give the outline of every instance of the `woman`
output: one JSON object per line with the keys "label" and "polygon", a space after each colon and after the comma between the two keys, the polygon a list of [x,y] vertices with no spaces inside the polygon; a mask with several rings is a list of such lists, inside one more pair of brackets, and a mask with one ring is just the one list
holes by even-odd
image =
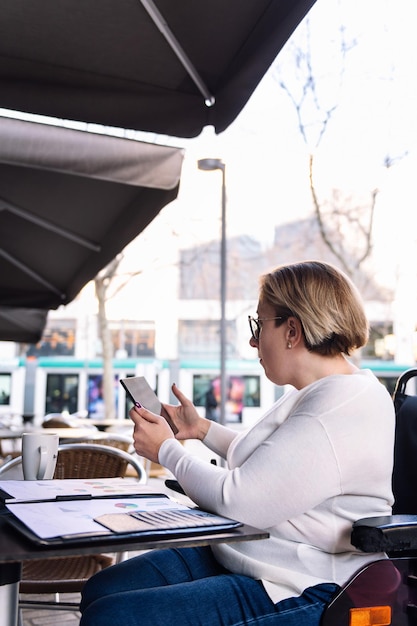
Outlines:
{"label": "woman", "polygon": [[[293,389],[284,394],[250,430],[242,434],[199,416],[191,402],[173,385],[173,392],[179,401],[179,406],[164,405],[179,430],[175,437],[164,419],[138,406],[131,410],[136,452],[167,467],[176,477],[189,497],[199,506],[270,532],[270,539],[217,545],[210,548],[153,551],[105,570],[90,580],[83,593],[81,625],[167,626],[171,624],[193,626],[296,626],[317,626],[326,604],[351,575],[368,561],[379,556],[359,553],[350,543],[351,522],[361,517],[389,515],[392,503],[391,481],[394,429],[394,408],[389,394],[369,370],[361,371],[346,357],[368,341],[368,325],[359,295],[349,279],[337,269],[325,263],[312,261],[279,267],[261,278],[257,318],[249,317],[251,333],[250,345],[256,349],[267,377],[276,385],[291,385]],[[227,468],[213,466],[189,454],[178,440],[196,438],[227,460]]]}

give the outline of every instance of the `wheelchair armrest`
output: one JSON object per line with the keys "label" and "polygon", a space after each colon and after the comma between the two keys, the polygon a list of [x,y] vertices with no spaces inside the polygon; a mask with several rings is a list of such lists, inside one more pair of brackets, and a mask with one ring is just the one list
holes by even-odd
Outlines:
{"label": "wheelchair armrest", "polygon": [[186,495],[185,492],[178,481],[174,479],[168,479],[166,480],[165,481],[165,485],[166,487],[183,495]]}
{"label": "wheelchair armrest", "polygon": [[417,515],[394,515],[390,516],[364,518],[359,520],[354,523],[351,535],[351,541],[352,545],[365,552],[397,552],[415,550],[417,549]]}

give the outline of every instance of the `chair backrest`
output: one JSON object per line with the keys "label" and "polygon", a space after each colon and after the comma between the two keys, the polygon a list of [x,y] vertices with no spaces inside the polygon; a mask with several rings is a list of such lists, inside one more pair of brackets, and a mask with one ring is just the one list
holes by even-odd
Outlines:
{"label": "chair backrest", "polygon": [[81,427],[85,429],[90,429],[93,431],[98,431],[98,427],[84,419],[81,419],[74,414],[68,415],[64,415],[60,413],[51,413],[46,415],[42,424],[42,428],[70,428],[72,427],[77,428]]}
{"label": "chair backrest", "polygon": [[[61,444],[58,449],[58,455],[54,478],[58,479],[77,478],[99,478],[124,477],[128,469],[133,469],[138,480],[141,484],[146,482],[146,473],[142,464],[132,455],[118,448],[113,448],[112,446],[86,443]],[[10,472],[15,474],[18,469],[21,475],[21,457],[17,457],[0,467],[0,473],[3,477]],[[130,470],[129,476],[133,475]]]}
{"label": "chair backrest", "polygon": [[417,376],[417,368],[410,368],[399,377],[394,391],[393,398],[396,414],[396,430],[394,452],[394,464],[392,485],[395,499],[393,514],[410,514],[417,515],[417,492],[416,488],[417,482],[417,395],[406,394],[407,383]]}
{"label": "chair backrest", "polygon": [[68,416],[67,418],[61,414],[57,413],[55,414],[50,414],[46,415],[44,420],[42,423],[42,428],[58,428],[71,427],[72,425],[71,421]]}
{"label": "chair backrest", "polygon": [[66,443],[86,443],[91,444],[106,445],[121,449],[127,452],[133,451],[133,442],[132,438],[121,434],[114,433],[98,432],[93,433],[86,439],[82,440],[75,438],[74,440],[70,439],[66,439]]}

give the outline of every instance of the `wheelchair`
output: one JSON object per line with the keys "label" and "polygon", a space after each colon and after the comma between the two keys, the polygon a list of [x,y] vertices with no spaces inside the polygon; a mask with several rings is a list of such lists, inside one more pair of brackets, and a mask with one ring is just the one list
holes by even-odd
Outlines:
{"label": "wheelchair", "polygon": [[395,500],[392,516],[388,516],[362,519],[355,522],[352,529],[351,540],[352,545],[367,553],[385,552],[389,558],[372,562],[363,568],[345,585],[328,606],[322,617],[321,626],[417,626],[417,394],[406,393],[407,382],[414,386],[413,378],[417,377],[417,368],[411,368],[403,373],[397,381],[393,396],[396,415],[396,427],[394,452],[393,489]]}
{"label": "wheelchair", "polygon": [[[326,609],[322,617],[321,626],[417,626],[417,394],[406,394],[406,388],[409,381],[417,383],[417,368],[410,368],[398,378],[393,395],[396,418],[393,477],[392,482],[395,501],[392,516],[364,518],[355,522],[352,529],[351,540],[352,545],[366,553],[376,553],[385,552],[389,558],[377,560],[368,564],[356,573],[333,599]],[[166,486],[180,493],[185,494],[177,480],[166,480]]]}

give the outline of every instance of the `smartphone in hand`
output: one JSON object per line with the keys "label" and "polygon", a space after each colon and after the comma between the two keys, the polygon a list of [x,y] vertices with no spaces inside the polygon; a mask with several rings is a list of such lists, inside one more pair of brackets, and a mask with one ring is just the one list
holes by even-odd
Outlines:
{"label": "smartphone in hand", "polygon": [[160,415],[167,421],[175,435],[178,431],[178,430],[172,421],[153,390],[143,375],[138,377],[130,377],[119,380],[121,384],[132,401],[134,403],[138,402],[139,404],[153,413]]}

